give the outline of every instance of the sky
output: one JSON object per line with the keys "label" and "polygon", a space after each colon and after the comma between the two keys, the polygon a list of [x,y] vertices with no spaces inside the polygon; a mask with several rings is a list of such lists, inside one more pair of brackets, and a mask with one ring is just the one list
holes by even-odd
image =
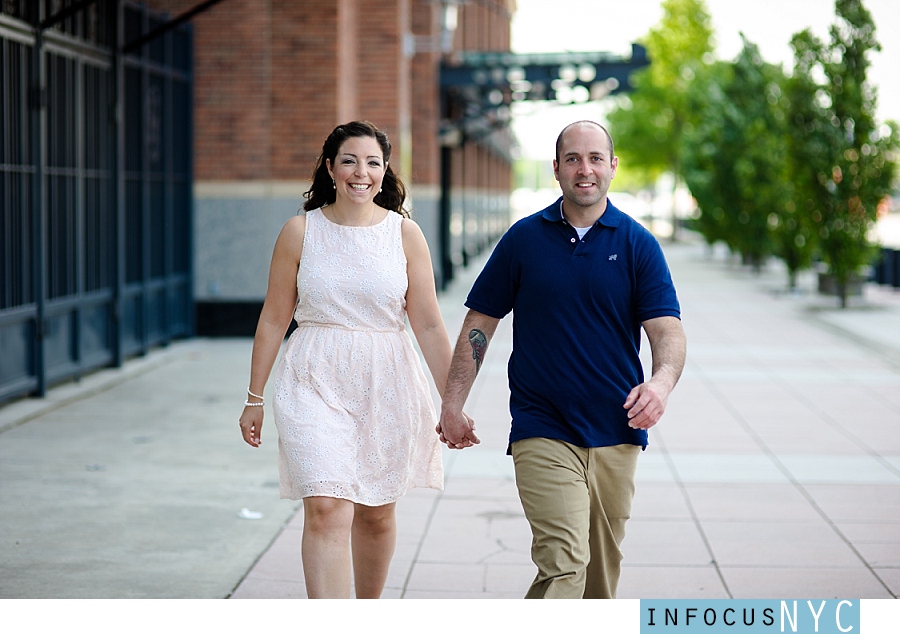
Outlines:
{"label": "sky", "polygon": [[[517,0],[517,10],[512,21],[512,51],[517,52],[604,51],[625,55],[630,55],[631,44],[657,25],[662,16],[661,0]],[[793,34],[807,28],[824,40],[828,40],[828,29],[834,21],[834,0],[705,0],[712,19],[717,58],[734,59],[741,49],[740,33],[759,46],[763,58],[770,63],[781,63],[788,71],[792,66],[792,54],[789,43]],[[900,0],[862,0],[873,17],[882,51],[872,55],[869,78],[878,88],[878,119],[900,121],[900,72],[896,60],[900,60]],[[555,140],[560,129],[574,120],[602,118],[603,104],[590,104],[579,106],[560,106],[548,103],[529,103],[514,111],[513,128],[517,135],[523,158],[552,159]]]}

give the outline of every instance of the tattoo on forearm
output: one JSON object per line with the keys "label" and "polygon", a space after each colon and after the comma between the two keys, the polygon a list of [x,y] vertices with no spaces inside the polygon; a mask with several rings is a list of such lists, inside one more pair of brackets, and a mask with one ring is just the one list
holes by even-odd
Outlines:
{"label": "tattoo on forearm", "polygon": [[487,338],[481,330],[477,329],[474,329],[469,332],[468,338],[473,351],[472,356],[476,363],[476,375],[479,373],[483,361],[487,345]]}

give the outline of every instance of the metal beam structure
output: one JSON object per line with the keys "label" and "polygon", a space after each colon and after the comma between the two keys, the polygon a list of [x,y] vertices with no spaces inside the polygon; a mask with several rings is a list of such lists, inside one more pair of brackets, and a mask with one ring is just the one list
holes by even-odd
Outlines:
{"label": "metal beam structure", "polygon": [[127,53],[132,52],[147,43],[163,35],[173,29],[190,20],[197,15],[211,8],[223,0],[206,0],[181,14],[171,19],[139,37],[125,44],[122,48],[122,52]]}
{"label": "metal beam structure", "polygon": [[562,104],[593,101],[631,89],[630,77],[633,72],[649,65],[646,49],[638,44],[632,44],[631,57],[625,57],[603,52],[576,52],[519,54],[508,52],[461,52],[441,65],[440,85],[444,110],[441,125],[442,140],[448,145],[457,145],[464,139],[480,138],[509,122],[509,108],[513,103],[525,101],[556,101]]}
{"label": "metal beam structure", "polygon": [[80,0],[62,9],[57,13],[50,16],[41,21],[39,28],[42,31],[52,27],[68,18],[73,16],[79,13],[91,5],[96,3],[99,0]]}

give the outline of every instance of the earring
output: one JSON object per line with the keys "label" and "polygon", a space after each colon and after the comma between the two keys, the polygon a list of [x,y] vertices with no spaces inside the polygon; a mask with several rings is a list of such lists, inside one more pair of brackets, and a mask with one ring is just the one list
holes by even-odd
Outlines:
{"label": "earring", "polygon": [[383,189],[381,187],[379,190],[379,193],[382,193]]}
{"label": "earring", "polygon": [[333,189],[336,189],[336,183],[334,179],[332,179],[333,187]]}

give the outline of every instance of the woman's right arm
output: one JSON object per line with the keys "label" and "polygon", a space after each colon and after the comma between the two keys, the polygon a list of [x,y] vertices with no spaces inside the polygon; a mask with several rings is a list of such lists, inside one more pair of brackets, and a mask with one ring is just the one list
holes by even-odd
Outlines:
{"label": "woman's right arm", "polygon": [[[286,222],[276,241],[271,262],[267,291],[254,339],[251,361],[249,392],[258,395],[262,395],[297,304],[297,275],[302,251],[306,220],[305,215],[299,215]],[[263,419],[263,407],[245,406],[239,421],[243,439],[254,448],[261,444],[261,430]],[[248,395],[249,402],[259,402],[260,398]]]}

